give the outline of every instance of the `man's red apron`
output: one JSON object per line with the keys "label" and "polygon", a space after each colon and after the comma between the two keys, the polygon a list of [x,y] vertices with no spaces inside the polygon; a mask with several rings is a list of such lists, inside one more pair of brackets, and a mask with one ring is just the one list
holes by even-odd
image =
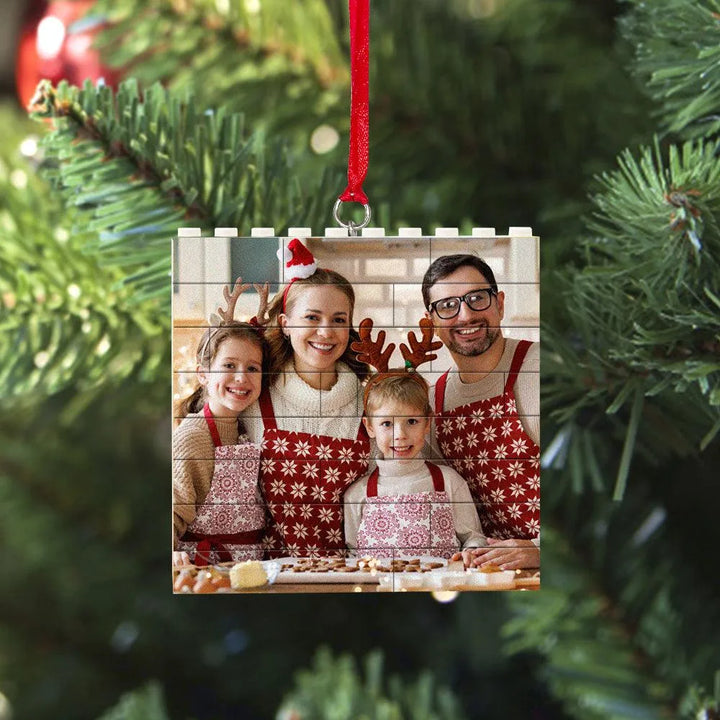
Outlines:
{"label": "man's red apron", "polygon": [[489,537],[511,539],[533,539],[540,533],[540,491],[539,448],[524,430],[517,412],[514,389],[518,374],[531,343],[524,340],[519,342],[514,353],[503,394],[455,408],[449,411],[443,411],[446,384],[449,371],[440,377],[435,387],[435,407],[437,438],[441,452],[450,465],[466,480],[476,503],[484,534]]}
{"label": "man's red apron", "polygon": [[359,554],[370,554],[383,557],[393,557],[396,553],[430,555],[449,558],[460,548],[456,534],[451,504],[445,489],[443,476],[439,467],[433,463],[425,462],[433,481],[434,492],[424,492],[387,496],[377,496],[377,487],[379,472],[377,467],[368,479],[367,497],[357,535],[357,550]]}
{"label": "man's red apron", "polygon": [[198,506],[195,518],[179,541],[176,550],[188,552],[195,565],[204,565],[222,562],[261,559],[263,555],[262,530],[265,524],[265,512],[258,490],[258,479],[261,449],[259,444],[245,443],[223,446],[210,407],[206,404],[203,411],[215,447],[213,475],[209,491],[203,503]]}
{"label": "man's red apron", "polygon": [[338,554],[345,550],[343,526],[343,494],[350,484],[367,472],[370,444],[364,425],[360,422],[356,439],[338,438],[310,433],[285,431],[278,429],[269,393],[265,391],[260,395],[259,403],[265,427],[262,444],[261,485],[270,517],[266,527],[263,542],[270,557],[293,556],[324,556]]}

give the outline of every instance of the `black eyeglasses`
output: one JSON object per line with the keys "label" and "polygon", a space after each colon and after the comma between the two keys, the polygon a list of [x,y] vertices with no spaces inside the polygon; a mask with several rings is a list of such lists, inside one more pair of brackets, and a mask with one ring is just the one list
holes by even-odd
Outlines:
{"label": "black eyeglasses", "polygon": [[491,304],[493,295],[497,296],[497,290],[490,288],[485,289],[479,289],[471,291],[463,296],[449,297],[440,299],[433,302],[428,305],[428,311],[436,313],[439,318],[444,319],[451,319],[455,317],[459,314],[462,302],[465,302],[470,309],[476,311],[481,311],[487,309]]}

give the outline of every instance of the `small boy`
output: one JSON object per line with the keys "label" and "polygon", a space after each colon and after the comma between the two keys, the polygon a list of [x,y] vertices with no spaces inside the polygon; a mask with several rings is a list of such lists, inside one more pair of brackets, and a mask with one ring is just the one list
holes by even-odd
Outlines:
{"label": "small boy", "polygon": [[468,486],[461,476],[452,468],[427,462],[420,455],[431,426],[431,410],[428,399],[428,384],[419,373],[399,370],[371,376],[365,389],[363,422],[370,437],[375,439],[381,455],[373,472],[353,483],[344,494],[345,534],[348,549],[359,554],[369,554],[387,557],[397,553],[435,556],[449,558],[460,549],[486,546],[486,542]]}

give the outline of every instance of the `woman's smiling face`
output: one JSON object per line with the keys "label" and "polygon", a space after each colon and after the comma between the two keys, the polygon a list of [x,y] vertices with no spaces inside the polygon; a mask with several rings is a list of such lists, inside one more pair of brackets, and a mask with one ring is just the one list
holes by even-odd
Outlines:
{"label": "woman's smiling face", "polygon": [[295,368],[298,373],[307,372],[329,372],[335,370],[335,364],[346,350],[349,340],[349,331],[351,323],[351,307],[349,298],[338,288],[332,285],[309,285],[302,287],[289,305],[287,312],[279,315],[279,322],[284,334],[290,339],[294,355]]}

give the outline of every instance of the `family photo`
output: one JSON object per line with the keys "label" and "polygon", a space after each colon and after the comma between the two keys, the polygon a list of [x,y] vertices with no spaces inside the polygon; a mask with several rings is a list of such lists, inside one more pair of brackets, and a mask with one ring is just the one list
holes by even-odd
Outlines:
{"label": "family photo", "polygon": [[215,588],[249,589],[257,580],[302,591],[346,590],[345,584],[374,589],[512,589],[516,579],[539,585],[540,545],[539,386],[537,237],[437,238],[218,238],[178,237],[174,264],[173,545],[174,588],[180,592],[211,592]]}
{"label": "family photo", "polygon": [[[4,563],[1,623],[0,718],[103,720],[339,720],[434,717],[438,720],[713,718],[720,716],[720,586],[707,552],[720,541],[720,336],[720,70],[720,0],[152,0],[1,0],[0,7],[0,363],[0,502]],[[486,264],[449,265],[422,287],[435,261],[460,254]],[[290,261],[316,271],[291,282]],[[535,487],[538,447],[542,475],[541,512]],[[333,221],[353,227],[343,237],[327,231]]]}

